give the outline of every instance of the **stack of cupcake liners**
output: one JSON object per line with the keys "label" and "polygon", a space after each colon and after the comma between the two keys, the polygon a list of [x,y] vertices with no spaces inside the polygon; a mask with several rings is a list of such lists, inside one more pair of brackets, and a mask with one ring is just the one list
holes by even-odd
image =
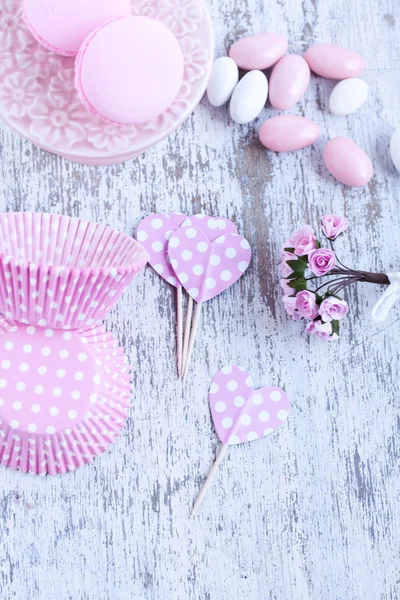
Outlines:
{"label": "stack of cupcake liners", "polygon": [[117,341],[100,323],[118,300],[126,287],[147,262],[149,256],[140,244],[128,236],[97,224],[55,215],[23,213],[9,213],[0,216],[0,384],[0,463],[23,472],[42,475],[64,473],[90,462],[111,444],[124,426],[131,403],[131,373],[124,354]]}
{"label": "stack of cupcake liners", "polygon": [[147,256],[141,245],[134,242],[129,236],[121,234],[108,227],[63,216],[31,213],[9,213],[0,215],[0,313],[21,323],[58,328],[76,328],[101,322],[119,299],[127,286],[146,262]]}

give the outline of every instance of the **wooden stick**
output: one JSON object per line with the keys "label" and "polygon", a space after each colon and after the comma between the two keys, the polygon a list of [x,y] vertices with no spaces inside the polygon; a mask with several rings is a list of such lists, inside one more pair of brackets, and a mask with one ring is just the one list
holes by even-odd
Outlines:
{"label": "wooden stick", "polygon": [[181,375],[183,377],[186,361],[188,349],[190,333],[191,324],[193,311],[193,297],[189,296],[186,316],[184,336],[183,343],[182,362]]}
{"label": "wooden stick", "polygon": [[179,378],[182,378],[182,363],[183,341],[183,321],[182,298],[182,287],[180,286],[176,288],[177,292],[177,350],[178,370]]}
{"label": "wooden stick", "polygon": [[201,505],[207,492],[212,484],[220,464],[224,458],[229,448],[229,444],[223,444],[214,464],[204,484],[194,505],[192,510],[191,517],[194,517]]}
{"label": "wooden stick", "polygon": [[194,346],[196,334],[197,332],[200,319],[201,312],[202,306],[202,302],[197,303],[194,317],[191,332],[189,343],[185,364],[184,363],[183,381],[185,381],[189,368]]}

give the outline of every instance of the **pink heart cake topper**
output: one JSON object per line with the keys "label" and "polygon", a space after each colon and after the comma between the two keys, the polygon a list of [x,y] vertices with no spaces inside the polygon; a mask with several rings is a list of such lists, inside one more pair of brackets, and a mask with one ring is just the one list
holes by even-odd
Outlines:
{"label": "pink heart cake topper", "polygon": [[290,409],[290,402],[285,392],[277,386],[267,386],[254,391],[252,376],[246,370],[238,366],[226,366],[217,373],[211,384],[209,399],[212,416],[218,436],[222,443],[231,445],[252,441],[270,434],[279,428],[287,420]]}
{"label": "pink heart cake topper", "polygon": [[222,232],[231,233],[237,233],[237,229],[233,222],[228,219],[220,217],[213,217],[203,214],[197,214],[192,217],[188,217],[182,213],[176,213],[172,212],[168,214],[159,214],[153,213],[144,218],[140,223],[137,229],[137,240],[140,241],[150,256],[149,263],[158,274],[169,283],[177,287],[181,287],[181,283],[177,279],[168,256],[168,242],[173,232],[182,226],[187,227],[193,224],[198,228],[203,230],[211,242],[220,236]]}
{"label": "pink heart cake topper", "polygon": [[137,240],[140,241],[150,256],[149,263],[158,274],[169,283],[176,287],[181,287],[180,283],[177,279],[174,271],[170,264],[167,251],[169,240],[173,232],[183,224],[187,218],[184,214],[180,213],[158,214],[152,213],[143,219],[140,223],[137,229]]}
{"label": "pink heart cake topper", "polygon": [[195,223],[196,228],[203,231],[208,245],[224,232],[228,234],[233,233],[237,234],[237,228],[229,219],[221,217],[212,217],[203,214],[199,214],[189,217],[181,213],[158,214],[152,213],[143,219],[137,229],[137,238],[149,253],[149,263],[161,277],[177,289],[177,313],[178,369],[179,375],[183,376],[183,361],[185,361],[189,346],[189,333],[193,307],[193,297],[189,298],[186,321],[185,333],[183,337],[183,322],[182,285],[174,272],[168,252],[168,244],[173,232],[182,227],[190,231]]}
{"label": "pink heart cake topper", "polygon": [[215,376],[210,387],[209,399],[213,421],[219,438],[223,445],[193,507],[192,516],[194,516],[201,505],[208,490],[211,486],[220,465],[227,453],[230,446],[255,440],[266,436],[278,429],[288,418],[290,407],[289,399],[286,394],[281,388],[274,386],[268,386],[255,390],[251,375],[244,369],[238,366],[228,365],[219,371]]}
{"label": "pink heart cake topper", "polygon": [[206,234],[197,227],[192,226],[181,228],[175,231],[171,237],[168,246],[168,252],[171,263],[177,277],[192,298],[201,303],[214,297],[229,287],[241,277],[249,265],[251,258],[251,249],[247,240],[238,234],[234,233],[223,235],[211,242]]}

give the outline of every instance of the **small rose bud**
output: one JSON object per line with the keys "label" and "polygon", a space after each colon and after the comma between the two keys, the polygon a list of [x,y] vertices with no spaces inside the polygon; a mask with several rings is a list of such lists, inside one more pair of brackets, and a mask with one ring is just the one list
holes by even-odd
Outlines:
{"label": "small rose bud", "polygon": [[297,310],[301,316],[307,319],[314,319],[318,314],[318,307],[315,293],[305,290],[299,292],[296,296],[296,301],[295,306]]}
{"label": "small rose bud", "polygon": [[323,232],[325,236],[329,239],[334,240],[342,233],[347,230],[348,226],[348,220],[346,217],[330,214],[332,215],[325,215],[321,220]]}
{"label": "small rose bud", "polygon": [[323,322],[329,322],[333,320],[340,320],[346,317],[349,311],[348,304],[343,300],[330,296],[324,300],[321,304],[319,308],[319,314]]}

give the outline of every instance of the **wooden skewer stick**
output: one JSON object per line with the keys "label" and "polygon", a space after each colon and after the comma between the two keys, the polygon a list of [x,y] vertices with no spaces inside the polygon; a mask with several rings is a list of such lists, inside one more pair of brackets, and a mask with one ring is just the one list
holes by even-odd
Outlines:
{"label": "wooden skewer stick", "polygon": [[193,310],[193,297],[189,296],[186,315],[184,336],[183,343],[182,361],[181,374],[182,379],[183,377],[185,368],[189,342],[191,325]]}
{"label": "wooden skewer stick", "polygon": [[203,501],[205,496],[212,484],[220,464],[224,458],[229,448],[229,444],[223,444],[220,451],[210,472],[204,484],[194,505],[192,510],[191,517],[194,517],[198,511]]}
{"label": "wooden skewer stick", "polygon": [[182,363],[183,341],[183,321],[182,298],[182,287],[180,286],[176,288],[177,292],[177,350],[178,370],[179,378],[182,378]]}
{"label": "wooden skewer stick", "polygon": [[184,366],[183,377],[183,381],[185,381],[189,368],[196,336],[201,315],[202,303],[197,303],[194,317],[191,331],[188,349],[186,359]]}

